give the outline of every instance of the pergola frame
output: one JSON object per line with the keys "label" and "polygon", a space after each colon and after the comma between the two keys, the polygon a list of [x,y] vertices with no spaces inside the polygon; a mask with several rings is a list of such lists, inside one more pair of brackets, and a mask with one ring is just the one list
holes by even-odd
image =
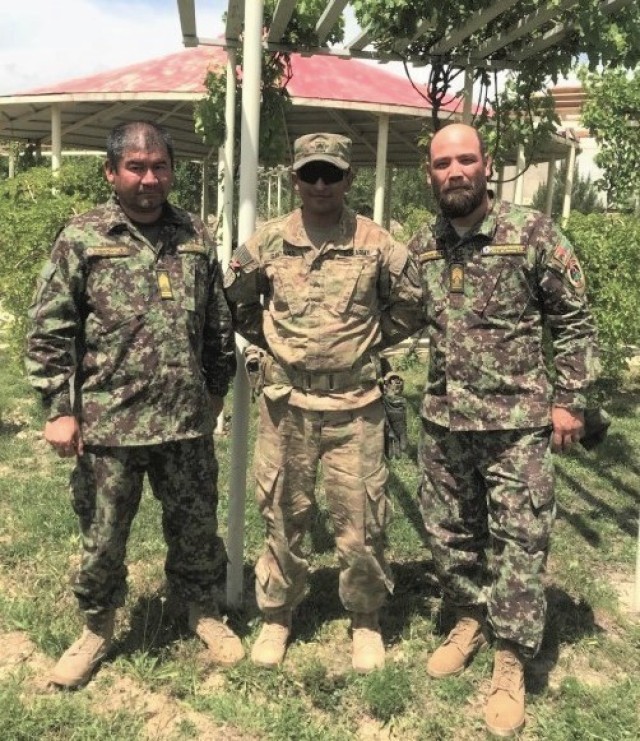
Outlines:
{"label": "pergola frame", "polygon": [[[223,46],[229,51],[242,45],[243,55],[242,131],[241,135],[240,202],[238,229],[238,244],[242,243],[255,229],[257,187],[261,58],[264,51],[275,52],[302,51],[306,54],[334,55],[381,61],[404,60],[403,50],[432,26],[433,7],[425,7],[425,17],[419,21],[415,39],[400,39],[389,54],[365,49],[372,40],[371,31],[366,28],[343,47],[310,46],[303,49],[294,48],[283,42],[288,24],[296,8],[296,0],[278,0],[270,28],[263,30],[264,0],[228,0],[226,31],[224,40],[200,37],[196,31],[195,0],[177,0],[184,46],[210,45]],[[463,26],[433,45],[426,54],[433,62],[446,57],[447,61],[465,70],[463,121],[471,121],[473,70],[480,69],[501,71],[515,68],[524,60],[560,41],[573,30],[571,24],[557,23],[534,43],[527,42],[527,35],[551,23],[560,12],[577,4],[580,0],[561,0],[523,18],[491,40],[483,43],[462,58],[451,54],[456,45],[470,38],[479,28],[500,16],[517,4],[518,0],[496,0],[493,4],[474,13]],[[243,542],[247,447],[246,436],[248,413],[248,385],[246,373],[238,372],[234,387],[234,407],[229,500],[228,544],[229,556],[227,599],[230,605],[238,605],[242,599]],[[389,116],[381,115],[379,119],[378,142],[376,156],[376,184],[374,219],[380,223],[384,209]],[[328,0],[325,10],[318,20],[315,29],[319,43],[323,43],[349,4],[349,0]],[[612,13],[635,0],[602,0],[602,13]],[[231,255],[231,235],[225,231],[221,256],[226,265]],[[570,204],[571,168],[569,168],[565,191],[563,216],[568,215]],[[230,225],[233,206],[230,198],[225,198],[224,222]],[[570,164],[575,161],[577,142],[567,140]],[[550,192],[552,188],[556,161],[549,161]],[[238,338],[238,366],[242,369],[242,339]],[[516,201],[521,199],[522,181],[516,182]],[[227,142],[233,141],[233,126],[227,128]],[[518,154],[518,165],[524,153],[521,147]],[[227,81],[230,86],[232,77],[228,74]]]}

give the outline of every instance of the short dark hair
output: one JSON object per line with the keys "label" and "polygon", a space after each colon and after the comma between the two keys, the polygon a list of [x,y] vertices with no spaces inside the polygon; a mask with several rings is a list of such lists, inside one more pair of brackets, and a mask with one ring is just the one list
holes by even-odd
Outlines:
{"label": "short dark hair", "polygon": [[138,146],[142,137],[144,141],[144,147],[148,150],[163,148],[167,151],[172,169],[174,164],[174,148],[172,138],[168,130],[155,122],[147,120],[137,120],[120,124],[114,127],[108,135],[106,148],[107,154],[107,162],[115,172],[126,151]]}

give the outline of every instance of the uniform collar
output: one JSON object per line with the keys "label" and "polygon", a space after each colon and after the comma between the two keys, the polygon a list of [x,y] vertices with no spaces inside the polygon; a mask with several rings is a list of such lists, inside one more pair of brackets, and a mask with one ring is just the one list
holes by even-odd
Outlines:
{"label": "uniform collar", "polygon": [[[115,194],[113,193],[105,205],[105,233],[113,233],[126,229],[137,232],[136,227],[123,210]],[[178,209],[169,203],[165,201],[160,219],[164,225],[171,224],[180,227],[184,227],[193,232],[193,226],[188,214],[181,209]]]}
{"label": "uniform collar", "polygon": [[[488,240],[492,240],[494,236],[498,226],[499,219],[505,207],[504,202],[495,198],[493,190],[488,190],[488,194],[490,199],[490,205],[489,209],[482,219],[469,229],[465,235],[465,239],[480,236],[486,237]],[[459,238],[450,220],[440,214],[437,218],[432,228],[433,235],[435,239],[449,241],[453,238],[456,242]]]}
{"label": "uniform collar", "polygon": [[[339,220],[332,229],[327,231],[328,236],[338,249],[342,246],[350,244],[356,229],[356,213],[344,205]],[[311,241],[305,230],[302,215],[302,208],[297,208],[287,219],[283,235],[284,239],[291,245],[299,247],[307,247],[311,245]]]}

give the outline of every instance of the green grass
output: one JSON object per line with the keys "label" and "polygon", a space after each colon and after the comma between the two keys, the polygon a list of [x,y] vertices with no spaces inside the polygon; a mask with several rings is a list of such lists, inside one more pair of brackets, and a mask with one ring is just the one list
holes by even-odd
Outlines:
{"label": "green grass", "polygon": [[[462,676],[434,683],[426,674],[425,658],[438,645],[445,624],[429,551],[424,543],[416,494],[419,476],[415,463],[422,366],[402,361],[409,401],[411,456],[392,462],[389,485],[395,516],[388,533],[388,555],[396,578],[396,591],[381,619],[389,659],[384,671],[364,677],[351,672],[348,621],[337,597],[338,569],[322,493],[308,540],[311,564],[310,593],[296,613],[293,641],[283,668],[275,672],[257,668],[248,661],[224,672],[209,664],[198,640],[190,634],[182,608],[166,592],[163,573],[164,547],[157,501],[146,491],[129,542],[130,590],[125,610],[119,610],[115,643],[101,670],[85,689],[72,693],[51,692],[44,680],[55,660],[82,627],[68,584],[78,563],[79,539],[67,489],[72,463],[55,457],[41,441],[42,417],[21,375],[0,352],[0,738],[15,741],[26,739],[62,740],[215,739],[342,741],[353,739],[484,739],[482,712],[491,673],[492,651],[482,652]],[[567,739],[634,739],[640,736],[639,711],[640,624],[629,612],[640,502],[640,390],[631,384],[607,405],[615,420],[606,443],[590,453],[578,449],[557,462],[558,518],[546,577],[549,617],[542,652],[527,668],[528,707],[524,739],[563,741]],[[259,626],[251,568],[262,547],[263,526],[252,496],[250,470],[245,535],[245,598],[243,609],[229,616],[249,650]],[[230,439],[215,438],[220,466],[220,523],[225,536]],[[249,449],[255,437],[255,411],[252,407]]]}

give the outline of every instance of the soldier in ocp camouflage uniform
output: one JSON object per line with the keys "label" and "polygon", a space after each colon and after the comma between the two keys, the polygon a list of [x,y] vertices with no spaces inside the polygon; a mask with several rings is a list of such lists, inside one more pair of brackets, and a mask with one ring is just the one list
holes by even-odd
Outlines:
{"label": "soldier in ocp camouflage uniform", "polygon": [[61,657],[50,678],[55,685],[74,688],[85,683],[108,649],[113,635],[115,609],[123,604],[126,591],[125,551],[130,528],[139,505],[145,472],[162,508],[163,531],[168,547],[165,569],[170,589],[188,605],[190,626],[207,644],[213,659],[230,665],[244,656],[241,642],[219,617],[216,604],[224,584],[226,557],[224,545],[217,533],[217,468],[212,439],[213,426],[236,367],[231,318],[224,296],[215,247],[200,220],[166,202],[173,178],[173,148],[168,132],[152,123],[140,121],[117,126],[108,137],[105,173],[115,192],[108,203],[71,220],[57,237],[50,260],[43,269],[30,315],[33,323],[28,339],[27,368],[32,385],[40,392],[48,415],[44,437],[61,456],[78,456],[70,486],[82,536],[82,562],[73,588],[87,623],[81,638]]}
{"label": "soldier in ocp camouflage uniform", "polygon": [[[571,244],[543,214],[496,200],[486,185],[491,162],[475,129],[455,124],[440,130],[432,139],[428,170],[442,213],[433,227],[426,227],[413,238],[408,246],[421,267],[431,355],[422,408],[421,462],[423,470],[421,501],[424,520],[444,596],[457,610],[457,623],[442,646],[428,659],[428,674],[437,678],[458,674],[486,640],[486,627],[498,638],[493,680],[485,717],[489,729],[500,736],[515,733],[524,723],[523,659],[535,655],[541,643],[545,616],[545,600],[541,581],[555,509],[550,441],[555,450],[565,450],[582,436],[585,393],[597,371],[595,327],[585,300],[585,280]],[[556,377],[552,383],[545,366],[543,336],[545,326],[549,331]]]}
{"label": "soldier in ocp camouflage uniform", "polygon": [[293,181],[303,207],[264,226],[236,251],[224,281],[238,332],[254,344],[247,353],[247,365],[256,389],[262,388],[258,439],[255,454],[257,498],[267,529],[266,549],[256,565],[256,593],[265,622],[251,654],[254,663],[274,667],[283,661],[290,632],[292,611],[305,595],[308,565],[301,548],[312,510],[318,465],[322,463],[327,504],[333,522],[340,562],[340,599],[352,616],[354,669],[365,673],[385,664],[377,612],[394,585],[383,552],[389,505],[385,491],[387,470],[384,459],[384,413],[373,354],[413,333],[421,324],[421,292],[418,274],[405,249],[370,219],[358,216],[344,205],[344,197],[352,182],[350,139],[337,135],[320,133],[299,137],[294,146]]}

